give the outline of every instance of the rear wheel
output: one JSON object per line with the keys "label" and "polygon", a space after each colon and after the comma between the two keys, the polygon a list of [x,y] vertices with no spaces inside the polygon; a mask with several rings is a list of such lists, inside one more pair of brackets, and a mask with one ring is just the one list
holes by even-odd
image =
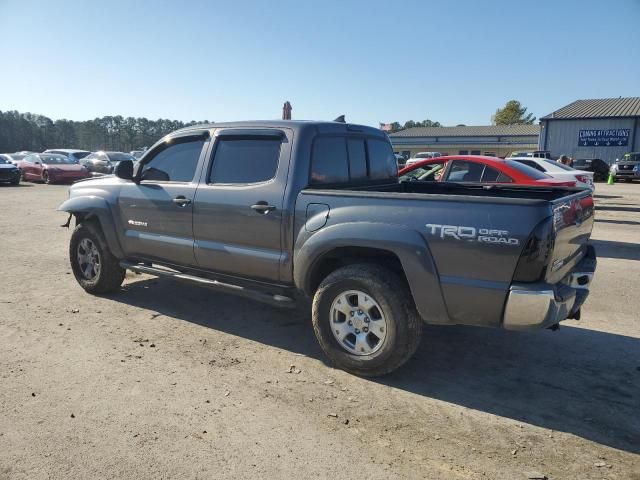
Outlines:
{"label": "rear wheel", "polygon": [[82,223],[75,228],[71,238],[69,252],[71,266],[75,277],[79,284],[89,293],[106,293],[116,290],[123,282],[125,275],[125,270],[119,264],[118,260],[109,250],[100,230],[93,223]]}
{"label": "rear wheel", "polygon": [[368,376],[380,376],[391,372],[406,362],[414,353],[419,346],[423,324],[416,310],[406,284],[392,270],[376,265],[361,264],[343,267],[328,275],[319,286],[313,301],[313,325],[316,336],[324,352],[337,367],[357,375]]}

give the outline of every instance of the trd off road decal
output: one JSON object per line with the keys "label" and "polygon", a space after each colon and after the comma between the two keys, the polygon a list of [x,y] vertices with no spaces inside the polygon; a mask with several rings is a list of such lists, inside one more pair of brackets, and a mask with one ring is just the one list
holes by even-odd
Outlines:
{"label": "trd off road decal", "polygon": [[484,243],[509,245],[512,246],[518,246],[520,242],[517,238],[510,237],[510,232],[506,230],[491,229],[483,228],[478,228],[467,226],[444,225],[436,224],[425,224],[429,234],[443,239],[451,238],[457,240],[461,240]]}

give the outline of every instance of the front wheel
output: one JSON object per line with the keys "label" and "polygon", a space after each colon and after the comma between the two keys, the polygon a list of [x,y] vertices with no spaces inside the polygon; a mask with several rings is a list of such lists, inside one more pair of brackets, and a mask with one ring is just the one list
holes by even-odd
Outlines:
{"label": "front wheel", "polygon": [[419,345],[422,331],[422,322],[416,310],[407,285],[393,271],[377,265],[362,264],[343,267],[333,272],[324,279],[315,294],[313,302],[312,317],[315,334],[324,352],[337,367],[357,375],[368,376],[380,376],[391,372],[403,365],[415,352]]}
{"label": "front wheel", "polygon": [[45,184],[50,184],[50,180],[49,175],[47,171],[44,171],[42,174],[42,179]]}
{"label": "front wheel", "polygon": [[109,250],[100,230],[91,223],[77,225],[71,237],[69,253],[72,270],[77,281],[88,293],[100,294],[114,291],[123,283],[126,271],[119,264],[118,260]]}

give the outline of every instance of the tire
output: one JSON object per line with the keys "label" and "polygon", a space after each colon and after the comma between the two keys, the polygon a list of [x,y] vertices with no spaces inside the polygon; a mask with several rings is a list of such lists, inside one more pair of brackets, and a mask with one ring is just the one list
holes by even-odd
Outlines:
{"label": "tire", "polygon": [[42,174],[42,181],[46,184],[50,184],[50,181],[48,172],[44,171]]}
{"label": "tire", "polygon": [[16,178],[16,179],[11,181],[11,184],[14,185],[19,185],[20,183],[20,177]]}
{"label": "tire", "polygon": [[[401,366],[414,354],[420,343],[422,328],[422,321],[417,312],[408,287],[395,273],[386,268],[371,264],[356,264],[337,269],[323,280],[314,295],[312,309],[312,321],[315,334],[325,354],[335,366],[355,375],[373,377],[388,374]],[[380,330],[380,325],[386,325],[379,339],[374,332]],[[336,309],[344,309],[345,298],[349,303],[346,308],[350,315]],[[368,325],[367,334],[355,327],[363,328]],[[356,329],[357,335],[350,329]]]}
{"label": "tire", "polygon": [[[118,289],[124,280],[126,270],[119,266],[119,261],[110,251],[99,228],[94,223],[89,222],[79,224],[73,231],[70,242],[69,255],[72,270],[76,279],[82,288],[89,293],[100,294],[112,292]],[[95,260],[97,255],[97,263]]]}

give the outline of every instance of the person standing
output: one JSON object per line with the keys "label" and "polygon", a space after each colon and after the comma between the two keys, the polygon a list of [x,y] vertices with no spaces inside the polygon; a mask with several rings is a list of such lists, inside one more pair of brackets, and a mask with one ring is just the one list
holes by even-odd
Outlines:
{"label": "person standing", "polygon": [[558,160],[558,162],[563,164],[564,165],[571,167],[573,162],[572,163],[572,159],[567,155],[561,155]]}

